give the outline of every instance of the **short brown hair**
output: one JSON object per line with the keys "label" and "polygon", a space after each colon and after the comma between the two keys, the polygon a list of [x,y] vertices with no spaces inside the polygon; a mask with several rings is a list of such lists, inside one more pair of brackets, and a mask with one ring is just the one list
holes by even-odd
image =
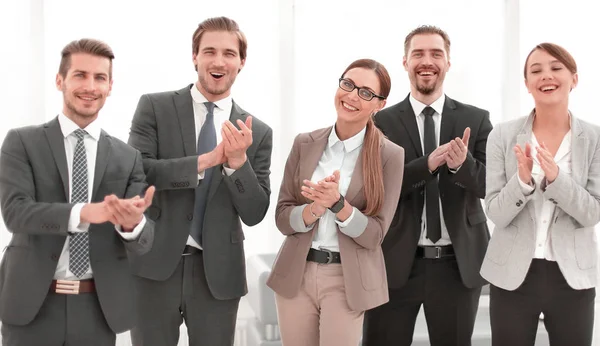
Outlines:
{"label": "short brown hair", "polygon": [[450,56],[450,48],[451,44],[450,39],[448,35],[445,31],[438,27],[431,25],[422,25],[413,30],[406,36],[404,44],[404,52],[405,56],[408,56],[410,45],[413,37],[417,35],[429,34],[430,35],[437,35],[441,36],[444,41],[445,50],[448,57]]}
{"label": "short brown hair", "polygon": [[[378,214],[383,206],[384,199],[383,167],[381,157],[381,146],[384,136],[382,132],[376,127],[371,116],[367,123],[365,136],[363,144],[362,156],[363,183],[366,202],[366,207],[362,212],[369,216],[374,216]],[[371,59],[361,59],[355,61],[348,66],[342,75],[342,79],[349,70],[356,68],[362,68],[374,71],[379,80],[380,86],[379,95],[385,98],[388,98],[391,88],[391,79],[387,70],[381,63]]]}
{"label": "short brown hair", "polygon": [[99,40],[87,38],[83,38],[83,39],[72,41],[64,47],[61,53],[61,59],[58,73],[64,78],[66,78],[67,73],[71,65],[71,57],[73,54],[82,53],[108,58],[110,62],[109,69],[109,79],[112,79],[112,61],[114,58],[114,54],[111,48],[105,43]]}
{"label": "short brown hair", "polygon": [[564,48],[556,44],[545,42],[537,45],[531,50],[526,59],[524,69],[524,76],[527,80],[528,61],[532,53],[537,50],[542,50],[546,52],[559,61],[573,74],[577,73],[577,65],[574,59],[570,53]]}
{"label": "short brown hair", "polygon": [[197,54],[200,46],[201,39],[204,33],[208,31],[224,31],[234,33],[236,34],[239,42],[239,52],[241,60],[245,60],[247,52],[247,39],[235,21],[226,17],[213,17],[205,20],[199,24],[193,35],[193,40],[192,44],[193,54]]}

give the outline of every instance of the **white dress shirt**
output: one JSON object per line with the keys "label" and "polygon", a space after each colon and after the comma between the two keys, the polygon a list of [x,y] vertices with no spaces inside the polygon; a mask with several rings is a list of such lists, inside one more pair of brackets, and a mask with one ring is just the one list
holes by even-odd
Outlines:
{"label": "white dress shirt", "polygon": [[[88,203],[91,201],[95,171],[98,143],[101,133],[101,129],[98,123],[94,121],[84,129],[87,133],[83,138],[86,153],[88,180]],[[77,137],[72,133],[80,127],[62,113],[60,113],[58,117],[59,124],[64,138],[65,152],[67,161],[69,188],[69,201],[71,200],[72,182],[72,170],[75,147],[77,142]],[[91,263],[87,272],[80,278],[76,277],[69,269],[69,237],[67,237],[55,272],[54,279],[71,280],[90,279],[93,275]],[[72,233],[87,232],[90,225],[89,223],[81,223],[80,216],[81,210],[85,203],[76,203],[72,209],[70,215],[68,227],[68,231]],[[120,226],[116,226],[116,229],[122,238],[126,240],[133,240],[137,238],[145,225],[146,220],[144,216],[142,221],[136,226],[132,232],[126,233],[120,232]]]}
{"label": "white dress shirt", "polygon": [[[340,171],[340,180],[338,186],[339,194],[346,195],[356,163],[361,153],[366,131],[366,127],[361,130],[358,134],[346,140],[342,141],[338,138],[334,126],[328,139],[327,145],[310,180],[315,183],[334,173],[335,169]],[[332,251],[339,252],[339,247],[337,231],[339,225],[341,232],[351,221],[355,212],[355,207],[350,216],[343,222],[337,219],[335,214],[327,209],[321,218],[319,224],[318,229],[313,239],[312,248],[316,249],[323,248]]]}
{"label": "white dress shirt", "polygon": [[[541,184],[544,182],[545,174],[538,162],[536,155],[539,144],[534,134],[532,132],[532,145],[531,154],[533,159],[532,178],[534,186],[526,185],[520,178],[518,178],[523,194],[528,195],[533,194],[531,201],[533,203],[536,217],[535,221],[536,229],[536,244],[534,258],[555,261],[552,246],[551,237],[548,237],[548,231],[555,209],[555,204],[544,197]],[[563,139],[558,149],[554,159],[561,173],[571,176],[571,131],[569,130]]]}
{"label": "white dress shirt", "polygon": [[[208,101],[205,96],[201,94],[195,83],[191,88],[191,94],[193,101],[193,110],[194,114],[196,139],[198,139],[201,129],[205,121],[208,111],[204,103]],[[232,97],[229,96],[225,98],[212,103],[216,104],[213,112],[215,129],[216,133],[217,144],[222,141],[221,129],[224,122],[230,119],[232,107]],[[203,248],[189,235],[186,244],[201,249]],[[224,172],[229,176],[236,171],[223,165]],[[204,179],[204,171],[201,171],[198,176],[199,180]]]}
{"label": "white dress shirt", "polygon": [[[421,219],[421,235],[418,244],[420,246],[439,246],[450,245],[451,243],[450,237],[444,220],[442,203],[440,198],[439,202],[439,206],[441,229],[441,237],[435,244],[427,238],[426,201],[424,204]],[[421,148],[424,154],[424,125],[425,115],[421,113],[427,105],[424,104],[414,98],[411,93],[409,100],[416,116],[417,124],[421,141]],[[441,128],[441,123],[442,113],[445,101],[445,95],[443,94],[429,106],[435,110],[433,117],[435,128],[436,146],[440,145],[439,141]]]}

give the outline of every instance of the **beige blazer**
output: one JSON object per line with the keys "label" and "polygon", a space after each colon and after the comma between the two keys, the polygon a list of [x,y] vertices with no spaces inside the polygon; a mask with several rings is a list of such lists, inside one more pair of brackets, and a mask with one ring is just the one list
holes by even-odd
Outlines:
{"label": "beige blazer", "polygon": [[[517,161],[512,148],[518,143],[522,147],[531,139],[534,114],[497,125],[489,136],[487,144],[487,175],[486,210],[488,217],[496,224],[481,270],[481,275],[492,284],[506,290],[514,290],[520,286],[525,279],[535,252],[535,237],[537,219],[531,197],[523,194],[519,185],[517,176],[518,172]],[[543,197],[557,205],[548,230],[548,235],[551,239],[556,261],[569,286],[575,289],[584,289],[595,287],[597,283],[597,240],[595,226],[600,220],[600,128],[571,116],[571,176],[560,171],[555,181],[546,187]]]}
{"label": "beige blazer", "polygon": [[[368,217],[360,212],[356,213],[347,228],[355,228],[355,232],[346,232],[360,235],[353,239],[338,230],[338,236],[346,294],[349,307],[355,311],[364,311],[385,303],[389,301],[385,267],[381,244],[392,220],[399,199],[402,183],[404,164],[404,149],[385,139],[382,144],[381,153],[385,195],[383,207],[376,217]],[[300,194],[303,179],[310,179],[325,149],[332,127],[298,135],[295,140],[286,164],[276,211],[276,226],[286,237],[277,257],[267,285],[283,297],[292,298],[296,295],[301,285],[306,263],[306,258],[314,236],[318,229],[318,221],[310,231],[303,233],[295,230],[304,228],[304,223],[298,215],[309,201]],[[362,154],[357,161],[345,199],[359,210],[365,209],[366,203],[363,187]]]}

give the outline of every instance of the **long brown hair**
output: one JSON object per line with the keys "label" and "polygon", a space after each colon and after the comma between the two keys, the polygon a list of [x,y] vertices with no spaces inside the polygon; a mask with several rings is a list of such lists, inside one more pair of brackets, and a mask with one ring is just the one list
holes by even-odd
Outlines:
{"label": "long brown hair", "polygon": [[[361,156],[362,154],[363,185],[364,183],[365,198],[367,202],[365,209],[361,211],[368,216],[373,216],[377,215],[383,206],[384,198],[383,171],[381,156],[381,146],[384,135],[375,125],[371,116],[367,123],[365,136]],[[374,71],[379,80],[380,86],[379,96],[387,98],[391,89],[391,79],[387,70],[383,65],[376,61],[371,59],[361,59],[355,61],[348,66],[342,75],[342,79],[349,70],[356,68],[362,68]]]}

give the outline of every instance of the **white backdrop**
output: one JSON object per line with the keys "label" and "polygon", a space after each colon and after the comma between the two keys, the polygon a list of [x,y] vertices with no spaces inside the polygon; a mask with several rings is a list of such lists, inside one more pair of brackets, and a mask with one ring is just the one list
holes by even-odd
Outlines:
{"label": "white backdrop", "polygon": [[[142,93],[177,89],[196,80],[191,61],[191,36],[198,22],[210,16],[225,15],[236,19],[249,39],[248,60],[233,89],[234,99],[247,110],[272,126],[274,130],[274,148],[272,164],[272,205],[264,222],[246,231],[246,250],[248,255],[276,251],[282,239],[274,225],[273,215],[284,163],[296,133],[331,125],[336,119],[332,101],[340,74],[349,63],[357,58],[368,57],[381,61],[392,75],[392,91],[388,101],[390,105],[402,100],[409,91],[408,77],[401,64],[404,36],[419,24],[436,24],[448,32],[452,41],[451,68],[446,77],[445,93],[454,98],[490,110],[493,123],[525,114],[533,105],[523,85],[521,69],[525,56],[534,44],[547,40],[562,44],[573,53],[580,66],[580,85],[573,93],[573,110],[577,116],[595,122],[594,84],[600,75],[596,65],[598,28],[592,26],[594,9],[582,0],[572,0],[567,8],[562,1],[474,0],[431,0],[426,3],[406,0],[327,0],[237,0],[205,2],[187,0],[171,1],[115,1],[64,0],[58,1],[30,0],[5,0],[0,3],[1,66],[4,79],[0,86],[2,110],[0,140],[9,128],[46,121],[54,117],[61,108],[62,97],[53,85],[62,46],[71,40],[83,37],[99,38],[109,43],[115,51],[113,91],[98,119],[112,135],[127,140],[131,116]],[[0,247],[9,241],[9,233],[0,231]]]}

